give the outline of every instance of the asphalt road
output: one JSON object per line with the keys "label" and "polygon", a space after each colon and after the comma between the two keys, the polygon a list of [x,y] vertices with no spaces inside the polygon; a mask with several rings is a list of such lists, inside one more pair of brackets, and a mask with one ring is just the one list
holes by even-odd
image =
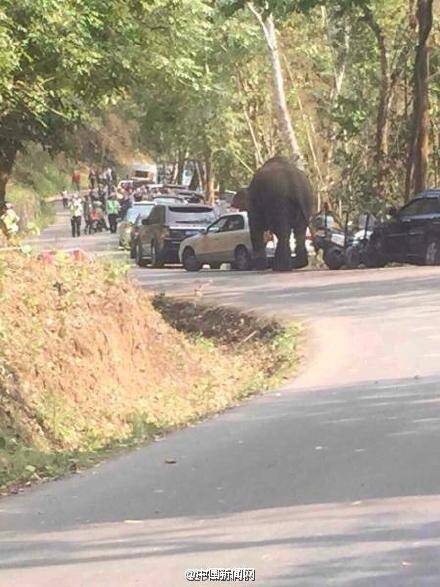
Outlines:
{"label": "asphalt road", "polygon": [[[179,269],[133,270],[133,278],[150,290],[189,295],[287,319],[301,319],[307,330],[304,367],[295,381],[282,389],[254,399],[222,415],[74,477],[50,483],[0,502],[0,586],[119,586],[178,587],[189,584],[184,577],[186,568],[233,567],[256,568],[256,584],[263,587],[320,586],[324,585],[417,587],[440,584],[440,311],[440,268],[401,267],[376,270],[330,272],[305,270],[289,274],[206,271],[194,276]],[[114,247],[114,239],[100,235],[78,239],[74,244],[104,253]],[[73,246],[71,239],[61,238],[67,220],[43,235],[43,245]],[[164,463],[171,456],[177,464]]]}

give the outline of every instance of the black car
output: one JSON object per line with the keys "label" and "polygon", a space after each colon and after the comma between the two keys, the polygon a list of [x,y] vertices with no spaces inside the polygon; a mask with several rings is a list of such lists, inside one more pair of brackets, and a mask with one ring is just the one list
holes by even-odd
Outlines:
{"label": "black car", "polygon": [[392,208],[389,212],[391,219],[381,224],[374,230],[370,240],[369,251],[370,265],[377,266],[382,266],[389,262],[399,262],[430,265],[440,265],[440,190],[428,190],[418,195],[399,210]]}
{"label": "black car", "polygon": [[215,221],[216,217],[211,206],[192,204],[156,204],[149,217],[142,220],[137,238],[136,261],[139,266],[146,266],[149,262],[154,267],[160,267],[167,263],[174,264],[179,263],[179,248],[181,243],[185,238],[193,236]]}

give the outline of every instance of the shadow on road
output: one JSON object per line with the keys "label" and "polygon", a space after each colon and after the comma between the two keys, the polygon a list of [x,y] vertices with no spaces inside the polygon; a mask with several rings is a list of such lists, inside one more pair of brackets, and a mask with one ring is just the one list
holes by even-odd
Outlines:
{"label": "shadow on road", "polygon": [[[333,388],[311,392],[282,393],[279,397],[268,395],[226,413],[222,417],[173,434],[149,447],[104,464],[91,475],[76,476],[66,481],[54,483],[9,501],[15,508],[5,508],[0,517],[2,529],[31,531],[36,528],[48,530],[65,530],[81,524],[96,524],[120,522],[126,519],[143,520],[165,518],[218,516],[255,510],[421,495],[438,495],[440,483],[437,451],[426,451],[426,446],[438,446],[440,439],[440,401],[438,390],[440,378],[370,382],[352,387]],[[165,465],[165,458],[175,456],[177,465]],[[73,500],[69,497],[81,489],[81,499]]]}

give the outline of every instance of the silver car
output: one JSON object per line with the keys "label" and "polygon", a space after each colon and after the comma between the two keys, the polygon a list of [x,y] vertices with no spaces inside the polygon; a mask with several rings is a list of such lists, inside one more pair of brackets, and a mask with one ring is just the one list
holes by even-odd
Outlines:
{"label": "silver car", "polygon": [[140,202],[134,202],[127,211],[124,217],[118,227],[119,245],[124,248],[131,249],[132,241],[132,231],[136,220],[139,216],[148,217],[155,204],[154,202],[142,201]]}
{"label": "silver car", "polygon": [[[252,269],[252,246],[247,211],[225,214],[199,234],[185,239],[181,244],[179,250],[179,259],[187,271],[199,271],[204,265],[208,265],[213,269],[218,269],[224,263],[230,264],[235,269],[244,271]],[[266,237],[266,252],[269,259],[273,258],[275,253],[277,238],[267,232]],[[309,238],[306,244],[309,254],[313,252],[313,247]],[[295,248],[295,240],[292,232],[290,243],[292,253]]]}
{"label": "silver car", "polygon": [[207,263],[212,268],[218,268],[224,263],[231,263],[236,269],[247,270],[251,268],[252,248],[247,213],[243,212],[224,215],[199,234],[186,239],[180,244],[179,257],[186,271],[198,271]]}

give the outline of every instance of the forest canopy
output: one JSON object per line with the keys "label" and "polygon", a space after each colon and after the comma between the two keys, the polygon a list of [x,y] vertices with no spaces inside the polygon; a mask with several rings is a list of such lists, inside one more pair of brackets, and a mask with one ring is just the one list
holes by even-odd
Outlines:
{"label": "forest canopy", "polygon": [[259,164],[278,153],[295,158],[310,177],[321,201],[339,207],[376,209],[405,199],[426,186],[438,186],[440,170],[440,35],[438,8],[431,0],[214,0],[10,0],[5,0],[0,7],[0,200],[5,198],[7,184],[17,154],[33,141],[53,153],[70,149],[77,158],[75,134],[100,127],[109,116],[119,118],[130,132],[134,147],[148,152],[157,162],[175,163],[177,179],[187,161],[191,163],[196,183],[212,194],[215,189],[236,189],[246,184]]}

